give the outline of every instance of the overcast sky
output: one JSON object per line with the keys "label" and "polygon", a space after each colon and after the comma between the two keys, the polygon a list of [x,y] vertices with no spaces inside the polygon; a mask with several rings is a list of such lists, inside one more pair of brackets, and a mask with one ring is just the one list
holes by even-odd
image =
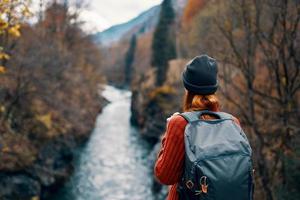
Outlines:
{"label": "overcast sky", "polygon": [[[99,24],[99,29],[104,29],[116,24],[122,23],[127,21],[133,18],[143,11],[155,5],[159,4],[162,0],[90,0],[90,7],[87,12],[83,13],[83,16],[87,22],[91,20],[92,24],[97,25]],[[94,16],[94,18],[91,17]]]}
{"label": "overcast sky", "polygon": [[[94,32],[101,31],[111,26],[128,21],[147,9],[162,2],[162,0],[86,0],[88,3],[88,7],[83,10],[81,14],[81,19],[87,23],[83,28],[89,32]],[[40,0],[33,0],[33,6],[36,11]]]}

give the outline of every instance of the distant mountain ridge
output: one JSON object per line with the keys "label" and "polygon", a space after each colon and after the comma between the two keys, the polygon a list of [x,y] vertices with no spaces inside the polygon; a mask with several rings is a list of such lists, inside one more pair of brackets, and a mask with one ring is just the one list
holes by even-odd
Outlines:
{"label": "distant mountain ridge", "polygon": [[[115,43],[127,37],[129,39],[132,35],[133,34],[141,34],[153,31],[154,30],[159,19],[159,16],[161,5],[156,5],[138,15],[138,16],[127,22],[113,26],[101,32],[95,34],[94,37],[95,42],[103,46],[108,46],[113,43]],[[180,15],[187,1],[188,0],[172,0],[173,2],[174,8],[176,13]]]}
{"label": "distant mountain ridge", "polygon": [[125,23],[113,26],[107,29],[102,32],[96,33],[94,36],[96,43],[106,46],[112,43],[117,42],[124,37],[127,33],[132,32],[138,33],[139,32],[141,33],[150,31],[154,29],[156,25],[159,18],[160,6],[161,5],[157,5],[143,12],[139,15],[133,19]]}

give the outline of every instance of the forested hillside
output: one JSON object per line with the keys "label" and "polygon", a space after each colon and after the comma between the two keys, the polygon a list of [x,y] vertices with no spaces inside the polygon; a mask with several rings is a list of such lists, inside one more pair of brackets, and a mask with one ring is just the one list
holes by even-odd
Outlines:
{"label": "forested hillside", "polygon": [[0,2],[0,139],[0,199],[33,199],[46,198],[48,194],[67,178],[72,171],[73,149],[87,139],[94,124],[95,118],[104,102],[98,96],[98,84],[104,81],[99,65],[101,57],[99,49],[93,44],[92,39],[83,32],[76,21],[77,17],[76,13],[71,13],[67,4],[50,3],[45,10],[41,12],[37,23],[33,25],[27,23],[26,19],[32,16],[29,6],[29,1],[22,1],[9,0]]}

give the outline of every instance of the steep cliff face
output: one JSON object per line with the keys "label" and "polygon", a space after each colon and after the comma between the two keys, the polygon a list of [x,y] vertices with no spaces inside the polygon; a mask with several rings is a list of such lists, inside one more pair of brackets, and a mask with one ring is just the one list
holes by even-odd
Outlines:
{"label": "steep cliff face", "polygon": [[132,89],[133,93],[132,102],[132,122],[136,124],[141,128],[142,132],[145,136],[152,137],[158,139],[161,135],[165,128],[166,118],[175,112],[181,112],[182,100],[184,92],[181,80],[181,74],[184,67],[187,61],[179,59],[169,61],[169,68],[167,74],[167,78],[164,85],[157,88],[155,85],[155,79],[156,73],[153,68],[149,69],[145,75],[142,75],[138,81],[139,84],[133,84]]}
{"label": "steep cliff face", "polygon": [[[151,67],[144,76],[143,74],[138,81],[139,84],[133,84],[132,92],[133,92],[131,108],[132,113],[131,120],[133,123],[140,127],[142,134],[146,137],[154,138],[157,142],[148,158],[150,167],[153,169],[160,146],[160,136],[164,133],[166,124],[166,119],[175,112],[181,112],[182,103],[184,92],[184,90],[181,79],[182,72],[188,60],[178,59],[169,61],[169,66],[167,74],[167,78],[164,85],[160,87],[155,87],[155,70]],[[167,197],[168,190],[167,186],[161,185],[153,176],[153,183],[152,190],[157,200],[163,200]]]}
{"label": "steep cliff face", "polygon": [[[140,38],[136,53],[136,57],[134,65],[135,77],[132,81],[132,90],[133,94],[132,103],[132,122],[138,125],[142,129],[142,134],[155,138],[159,138],[165,127],[166,118],[173,113],[179,110],[181,106],[183,90],[180,83],[181,77],[181,71],[185,62],[179,59],[170,61],[166,76],[165,83],[159,87],[156,86],[157,72],[157,68],[151,67],[151,59],[153,52],[151,52],[151,47],[153,40],[153,33],[151,33],[151,37],[148,37],[148,42],[147,42],[141,40],[146,38]],[[173,6],[176,16],[175,24],[171,26],[172,31],[176,32],[177,24],[179,25],[187,0],[172,0]]]}

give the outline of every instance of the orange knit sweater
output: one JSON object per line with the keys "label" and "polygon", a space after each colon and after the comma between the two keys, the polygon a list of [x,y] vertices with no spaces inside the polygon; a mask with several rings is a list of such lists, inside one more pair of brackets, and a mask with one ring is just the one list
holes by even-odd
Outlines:
{"label": "orange knit sweater", "polygon": [[[158,155],[154,170],[156,178],[163,184],[167,185],[171,185],[169,189],[167,200],[180,200],[176,190],[177,184],[180,180],[183,172],[184,158],[185,153],[184,140],[184,134],[185,126],[187,125],[187,121],[183,117],[179,115],[174,115],[170,120],[167,126],[167,129],[164,135],[162,140],[161,149]],[[236,123],[240,125],[239,121],[235,118]],[[204,119],[208,119],[205,117],[204,115]]]}

